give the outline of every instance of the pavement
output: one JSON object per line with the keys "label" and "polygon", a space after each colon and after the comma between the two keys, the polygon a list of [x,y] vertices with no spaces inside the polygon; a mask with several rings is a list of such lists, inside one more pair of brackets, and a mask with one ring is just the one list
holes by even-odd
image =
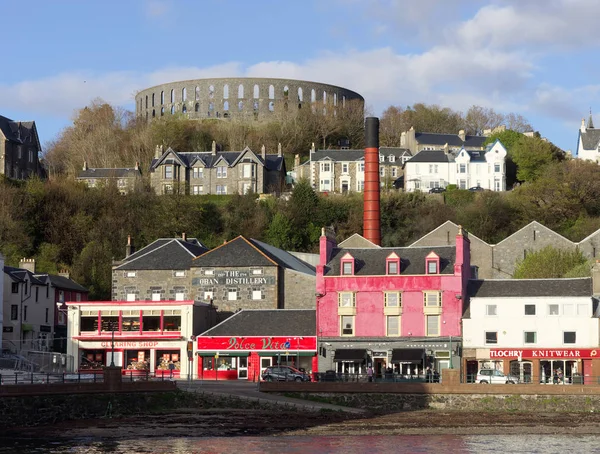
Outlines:
{"label": "pavement", "polygon": [[301,408],[317,411],[324,409],[335,411],[343,411],[358,414],[364,413],[363,409],[354,408],[288,397],[271,393],[259,392],[258,383],[245,381],[219,381],[197,380],[188,381],[184,380],[176,380],[179,389],[189,392],[204,393],[226,396],[234,396],[239,398],[261,402]]}

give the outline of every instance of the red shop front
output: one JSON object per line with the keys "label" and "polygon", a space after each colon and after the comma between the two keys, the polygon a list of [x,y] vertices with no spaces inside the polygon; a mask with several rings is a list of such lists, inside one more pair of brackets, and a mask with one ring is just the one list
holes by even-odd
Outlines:
{"label": "red shop front", "polygon": [[259,381],[262,373],[267,367],[275,365],[287,365],[304,370],[308,373],[317,372],[317,341],[315,336],[284,337],[262,336],[203,336],[197,338],[198,378],[208,380],[244,380]]}
{"label": "red shop front", "polygon": [[[597,383],[600,375],[600,349],[586,348],[579,349],[575,348],[547,349],[516,348],[514,349],[507,348],[503,349],[489,349],[489,357],[484,360],[494,363],[495,367],[513,375],[520,376],[522,382],[528,382],[546,384],[586,384]],[[481,362],[483,358],[478,358]]]}

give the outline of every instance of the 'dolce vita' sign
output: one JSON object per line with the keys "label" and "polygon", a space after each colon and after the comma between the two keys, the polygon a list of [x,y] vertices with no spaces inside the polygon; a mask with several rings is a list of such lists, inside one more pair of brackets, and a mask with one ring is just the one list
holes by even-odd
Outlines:
{"label": "'dolce vita' sign", "polygon": [[538,359],[558,359],[562,358],[567,359],[589,359],[599,357],[600,349],[490,349],[490,359],[495,358],[509,358]]}
{"label": "'dolce vita' sign", "polygon": [[198,343],[198,350],[211,350],[222,351],[231,350],[254,351],[316,351],[316,337],[312,336],[296,337],[285,337],[251,336],[247,337],[237,336],[219,336],[217,337],[199,337],[197,341]]}

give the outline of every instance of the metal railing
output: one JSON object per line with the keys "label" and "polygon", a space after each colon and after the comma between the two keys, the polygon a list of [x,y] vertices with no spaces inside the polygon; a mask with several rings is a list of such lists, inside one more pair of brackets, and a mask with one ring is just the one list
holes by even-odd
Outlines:
{"label": "metal railing", "polygon": [[[104,383],[104,373],[95,371],[83,371],[72,373],[51,373],[29,372],[20,372],[10,372],[0,373],[0,386],[21,385],[31,385],[69,383]],[[173,379],[169,371],[159,371],[153,372],[145,371],[141,374],[140,371],[123,371],[120,378],[123,382],[146,381],[167,381]]]}
{"label": "metal railing", "polygon": [[471,384],[532,384],[555,385],[567,385],[600,384],[600,377],[588,376],[584,376],[580,374],[548,376],[543,376],[535,378],[530,374],[518,375],[512,375],[492,376],[473,374],[466,374],[464,383]]}

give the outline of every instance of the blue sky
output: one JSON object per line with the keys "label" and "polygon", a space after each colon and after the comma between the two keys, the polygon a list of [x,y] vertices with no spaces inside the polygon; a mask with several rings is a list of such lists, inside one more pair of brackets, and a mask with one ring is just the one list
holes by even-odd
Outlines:
{"label": "blue sky", "polygon": [[161,83],[195,78],[238,76],[295,78],[331,83],[362,93],[372,114],[379,115],[390,105],[408,106],[418,102],[440,105],[463,111],[473,104],[524,115],[541,134],[564,149],[575,149],[580,118],[589,116],[589,109],[598,110],[596,125],[600,125],[600,67],[597,19],[600,15],[599,0],[307,0],[109,0],[84,2],[75,0],[29,0],[25,9],[20,2],[4,0],[2,6],[4,46],[0,74],[0,114],[16,120],[35,120],[42,143],[51,141],[71,122],[74,111],[98,98],[133,111],[135,91]]}

